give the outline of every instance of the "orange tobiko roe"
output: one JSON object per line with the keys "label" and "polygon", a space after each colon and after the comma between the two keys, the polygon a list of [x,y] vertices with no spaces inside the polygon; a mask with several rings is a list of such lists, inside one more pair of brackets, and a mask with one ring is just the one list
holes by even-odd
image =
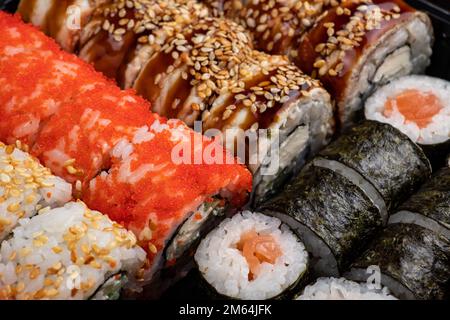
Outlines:
{"label": "orange tobiko roe", "polygon": [[[162,252],[170,236],[201,203],[211,201],[213,197],[220,194],[237,208],[245,203],[252,186],[252,176],[245,166],[237,162],[230,153],[217,144],[215,153],[228,161],[221,163],[193,162],[175,163],[172,158],[173,148],[182,140],[193,157],[215,143],[190,129],[179,120],[167,120],[150,112],[150,104],[130,91],[122,91],[109,80],[72,54],[61,51],[54,41],[32,26],[24,24],[19,18],[0,11],[0,118],[0,140],[15,142],[16,138],[28,144],[32,154],[39,157],[52,171],[75,184],[81,180],[82,186],[78,195],[93,209],[97,209],[136,233],[140,242],[149,253],[150,262]],[[114,152],[119,142],[133,146],[131,150]],[[143,138],[135,136],[148,128]],[[144,238],[140,237],[143,230],[147,231]]]}
{"label": "orange tobiko roe", "polygon": [[251,280],[258,276],[261,264],[261,263],[266,262],[271,264],[275,264],[276,260],[283,254],[280,247],[272,235],[261,235],[254,230],[250,230],[242,235],[237,247],[241,251],[247,262],[250,270],[249,279]]}
{"label": "orange tobiko roe", "polygon": [[[188,213],[195,212],[202,203],[210,201],[212,197],[224,190],[228,192],[227,198],[234,206],[238,207],[244,204],[251,189],[252,179],[250,172],[243,166],[236,163],[226,164],[185,163],[177,164],[173,162],[171,153],[178,141],[174,141],[171,131],[177,131],[184,136],[183,140],[191,149],[192,162],[196,152],[202,152],[207,146],[216,142],[206,138],[188,128],[178,120],[166,120],[160,117],[157,122],[170,128],[157,133],[154,139],[138,144],[133,144],[133,151],[130,155],[131,162],[127,166],[123,159],[111,158],[111,167],[106,175],[96,177],[84,194],[83,198],[92,208],[108,213],[112,218],[137,234],[142,246],[148,249],[150,260],[154,259],[161,252],[174,229],[186,220]],[[152,235],[152,239],[142,239],[138,236],[144,228],[150,228]],[[148,166],[152,168],[135,179],[133,174]],[[130,172],[129,179],[124,177],[122,172],[124,168]],[[230,158],[230,154],[220,147],[224,157]],[[194,144],[200,138],[201,143]]]}
{"label": "orange tobiko roe", "polygon": [[20,140],[28,144],[33,144],[42,124],[48,121],[59,109],[63,103],[80,98],[88,88],[97,85],[112,85],[112,82],[75,56],[62,51],[54,41],[32,26],[22,23],[19,17],[0,12],[0,87],[2,88],[0,96],[0,112],[2,119],[0,123],[0,140],[10,143]]}
{"label": "orange tobiko roe", "polygon": [[[75,99],[62,105],[56,114],[54,114],[39,133],[33,146],[32,153],[57,174],[72,183],[79,180],[84,186],[103,169],[108,169],[110,162],[110,151],[118,141],[125,138],[132,139],[137,129],[149,123],[148,103],[144,102],[131,91],[120,90],[114,86],[105,85],[94,87]],[[65,155],[60,158],[53,157],[54,154]],[[69,161],[70,166],[64,162]],[[70,162],[70,158],[75,160]]]}
{"label": "orange tobiko roe", "polygon": [[388,98],[383,112],[383,116],[390,117],[395,107],[405,118],[405,122],[415,122],[419,128],[426,128],[431,122],[433,117],[440,112],[443,106],[438,97],[431,92],[423,92],[416,89],[408,89],[397,95],[393,98]]}

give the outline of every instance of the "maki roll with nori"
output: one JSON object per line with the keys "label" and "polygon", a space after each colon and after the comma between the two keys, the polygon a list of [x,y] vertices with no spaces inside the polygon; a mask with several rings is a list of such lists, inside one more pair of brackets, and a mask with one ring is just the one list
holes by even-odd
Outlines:
{"label": "maki roll with nori", "polygon": [[345,177],[331,169],[309,165],[292,181],[285,191],[275,198],[262,205],[261,209],[263,213],[277,217],[288,224],[299,236],[312,256],[311,263],[317,275],[326,276],[330,275],[337,276],[347,267],[349,262],[355,257],[362,248],[383,225],[384,221],[381,211],[366,194],[364,190]]}
{"label": "maki roll with nori", "polygon": [[23,151],[18,147],[23,145],[18,140],[17,145],[6,145],[0,142],[0,241],[7,237],[11,231],[18,223],[19,219],[24,218],[28,218],[36,214],[41,209],[60,206],[71,200],[72,196],[72,186],[60,178],[53,175],[50,170],[40,165],[38,161],[28,153]]}
{"label": "maki roll with nori", "polygon": [[298,234],[313,257],[312,266],[318,275],[339,275],[358,254],[363,247],[387,221],[389,212],[400,202],[415,190],[431,173],[430,164],[421,149],[400,132],[391,126],[372,121],[366,121],[347,132],[320,152],[285,189],[279,196],[262,205],[260,209],[264,213],[276,216],[290,225]]}
{"label": "maki roll with nori", "polygon": [[288,296],[295,286],[303,282],[306,276],[308,265],[308,255],[304,246],[295,234],[284,224],[279,219],[261,214],[245,211],[224,221],[203,239],[194,255],[203,286],[208,286],[211,293],[217,296],[236,299],[266,299]]}
{"label": "maki roll with nori", "polygon": [[405,135],[390,125],[373,121],[365,121],[354,127],[334,141],[319,153],[317,159],[322,158],[329,161],[322,161],[322,165],[333,166],[337,163],[343,164],[348,168],[339,172],[347,176],[354,176],[355,171],[372,184],[384,200],[386,208],[390,211],[401,203],[419,187],[431,174],[431,169],[429,161],[421,149]]}
{"label": "maki roll with nori", "polygon": [[450,239],[450,167],[444,167],[433,175],[432,179],[422,186],[421,189],[398,208],[398,212],[392,215],[389,220],[389,223],[413,223],[422,226],[438,233]]}
{"label": "maki roll with nori", "polygon": [[[388,225],[378,238],[374,240],[364,254],[353,263],[349,272],[345,274],[346,278],[357,281],[365,281],[372,274],[380,280],[381,285],[388,287],[393,295],[401,299],[448,299],[450,290],[450,240],[443,236],[430,230],[414,224],[395,223]],[[379,268],[380,274],[368,273],[369,267],[374,270],[373,266]]]}
{"label": "maki roll with nori", "polygon": [[353,280],[364,281],[372,273],[367,271],[369,267],[374,271],[373,266],[379,268],[380,274],[374,276],[380,280],[382,284],[390,288],[397,297],[405,299],[441,299],[449,297],[450,281],[450,203],[450,167],[445,167],[435,173],[429,181],[422,186],[418,192],[413,195],[399,207],[397,212],[390,217],[388,226],[374,242],[370,245],[368,250],[355,262],[347,276]]}
{"label": "maki roll with nori", "polygon": [[397,298],[390,294],[388,288],[384,287],[380,289],[372,288],[369,284],[353,282],[344,278],[319,278],[315,283],[307,286],[299,297],[297,297],[297,300],[396,300]]}
{"label": "maki roll with nori", "polygon": [[445,155],[450,151],[450,83],[444,80],[427,76],[407,76],[393,81],[377,90],[372,96],[368,98],[365,104],[365,118],[391,124],[393,126],[404,133],[413,141],[420,145],[432,161],[441,163],[445,160]]}
{"label": "maki roll with nori", "polygon": [[133,291],[138,289],[139,282],[144,275],[143,265],[146,258],[145,252],[136,245],[137,241],[134,235],[99,212],[90,210],[81,202],[70,202],[63,207],[48,210],[30,219],[23,219],[15,230],[12,237],[2,243],[0,251],[0,299],[118,299],[122,287]]}
{"label": "maki roll with nori", "polygon": [[[425,76],[404,76],[423,72],[430,60],[433,32],[428,16],[399,0],[37,0],[19,0],[16,16],[0,11],[0,142],[0,155],[0,299],[117,299],[121,297],[159,298],[177,280],[178,297],[189,298],[335,300],[450,299],[450,82]],[[344,133],[328,145],[336,128],[342,127]],[[258,211],[238,212],[247,203]],[[445,160],[449,164],[431,176],[431,167],[440,168]],[[3,1],[0,8],[12,8],[11,1]],[[364,111],[366,120],[353,127]],[[122,90],[107,78],[116,80]]]}

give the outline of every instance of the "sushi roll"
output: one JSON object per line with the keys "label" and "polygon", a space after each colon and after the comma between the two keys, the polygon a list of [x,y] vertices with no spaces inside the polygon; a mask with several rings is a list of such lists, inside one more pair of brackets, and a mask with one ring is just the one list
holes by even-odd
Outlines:
{"label": "sushi roll", "polygon": [[398,300],[394,296],[390,294],[388,288],[384,287],[380,289],[371,288],[366,283],[359,283],[342,278],[319,278],[315,283],[307,286],[299,297],[297,297],[297,300]]}
{"label": "sushi roll", "polygon": [[110,1],[105,5],[97,7],[90,22],[82,29],[79,56],[84,60],[93,64],[96,69],[111,78],[117,79],[118,83],[123,87],[131,87],[137,75],[147,60],[164,44],[166,39],[179,33],[190,24],[195,23],[198,19],[207,15],[206,7],[194,0],[166,0],[162,1],[150,0],[139,0],[129,1],[121,0],[119,1]]}
{"label": "sushi roll", "polygon": [[70,52],[75,51],[78,47],[81,29],[86,25],[96,7],[112,0],[72,0],[68,1],[46,0],[20,0],[17,12],[21,15],[25,22],[29,22],[38,27],[49,36],[55,39],[62,48]]}
{"label": "sushi roll", "polygon": [[1,39],[0,52],[3,53],[0,63],[0,82],[3,86],[0,90],[0,110],[2,117],[0,124],[0,139],[10,143],[19,140],[30,145],[30,152],[55,173],[75,185],[77,192],[81,191],[81,187],[106,167],[109,159],[108,153],[123,135],[132,136],[138,128],[148,123],[148,104],[130,92],[122,92],[89,66],[74,56],[61,51],[53,41],[32,27],[21,23],[18,18],[0,12],[0,24],[4,26],[5,36]]}
{"label": "sushi roll", "polygon": [[[87,25],[82,28],[79,57],[93,64],[96,69],[113,78],[124,88],[133,88],[142,96],[152,103],[152,111],[169,118],[178,118],[192,127],[196,121],[203,121],[198,129],[215,136],[220,135],[225,147],[246,163],[254,174],[254,202],[260,202],[275,192],[303,165],[306,158],[316,152],[328,142],[334,130],[333,110],[329,94],[321,87],[320,83],[305,75],[284,57],[267,55],[253,50],[251,39],[244,29],[231,21],[219,18],[207,18],[208,12],[206,6],[193,0],[140,1],[115,1],[98,7]],[[271,157],[277,157],[280,161],[272,162]],[[278,143],[280,148],[272,150]]]}
{"label": "sushi roll", "polygon": [[380,284],[389,288],[390,292],[399,299],[448,299],[450,290],[450,240],[430,230],[414,224],[393,223],[389,225],[371,244],[364,254],[353,263],[349,272],[344,275],[347,279],[364,282],[374,273],[369,270],[376,270],[372,267],[377,266],[375,277],[380,279]]}
{"label": "sushi roll", "polygon": [[213,16],[223,16],[233,20],[244,26],[251,33],[256,49],[273,54],[281,54],[291,56],[297,55],[296,47],[299,43],[300,36],[314,25],[315,21],[328,9],[339,5],[343,0],[205,0],[204,2],[208,7]]}
{"label": "sushi roll", "polygon": [[306,276],[308,265],[308,255],[304,246],[291,230],[278,219],[261,214],[244,211],[224,221],[201,241],[194,258],[203,281],[217,297],[237,299],[247,299],[258,300],[289,296],[289,292],[293,290],[296,285],[303,282]]}
{"label": "sushi roll", "polygon": [[391,1],[379,0],[367,1],[342,1],[339,5],[326,10],[311,28],[301,36],[299,43],[295,48],[296,52],[292,59],[302,70],[321,80],[325,87],[336,101],[341,127],[345,129],[361,118],[365,99],[369,96],[379,87],[398,77],[423,72],[429,63],[432,51],[433,33],[430,19],[425,13],[415,10],[400,0]]}
{"label": "sushi roll", "polygon": [[33,300],[44,299],[118,299],[122,288],[135,288],[142,274],[142,269],[145,259],[145,252],[136,245],[136,239],[133,234],[112,221],[106,216],[96,211],[90,210],[81,202],[71,202],[62,207],[49,210],[34,217],[21,220],[12,237],[2,243],[0,251],[0,298],[5,299]]}
{"label": "sushi roll", "polygon": [[[0,241],[6,238],[15,227],[17,226],[19,219],[31,217],[41,210],[60,206],[71,200],[72,196],[72,186],[60,178],[51,174],[50,170],[40,165],[38,161],[29,154],[23,151],[14,145],[6,145],[0,142]],[[16,143],[21,146],[20,142]]]}
{"label": "sushi roll", "polygon": [[389,220],[389,223],[413,223],[429,229],[440,234],[450,239],[450,167],[444,167],[433,175],[432,179],[422,186],[421,189],[398,208],[398,212],[392,215]]}
{"label": "sushi roll", "polygon": [[352,181],[328,168],[318,167],[314,165],[307,165],[291,182],[280,195],[263,204],[260,209],[262,213],[276,217],[291,227],[297,234],[311,255],[311,267],[316,276],[339,276],[369,241],[380,229],[384,223],[384,218],[380,209],[366,194],[364,190],[359,187]]}
{"label": "sushi roll", "polygon": [[299,1],[283,0],[206,0],[206,4],[209,8],[212,15],[227,17],[241,24],[249,30],[255,44],[255,48],[272,54],[284,54],[304,71],[323,82],[325,87],[336,101],[341,124],[345,129],[360,118],[364,100],[379,87],[400,76],[423,72],[429,63],[433,39],[431,23],[426,14],[415,10],[400,0],[391,1],[381,0],[303,0]]}
{"label": "sushi roll", "polygon": [[2,32],[0,39],[0,113],[2,117],[0,123],[0,140],[6,143],[12,144],[19,140],[31,146],[34,142],[38,133],[63,104],[85,94],[92,89],[106,84],[104,77],[97,73],[90,67],[82,63],[74,56],[65,53],[49,38],[32,26],[24,24],[19,18],[0,11],[0,28]]}
{"label": "sushi roll", "polygon": [[111,153],[114,147],[125,138],[132,139],[139,131],[151,124],[152,119],[148,111],[148,104],[130,91],[123,91],[114,86],[103,85],[92,89],[75,99],[61,104],[58,110],[40,130],[36,136],[35,141],[31,148],[30,152],[37,157],[56,174],[74,185],[77,197],[86,188],[89,182],[104,170],[108,170],[111,162]]}
{"label": "sushi roll", "polygon": [[[184,264],[184,257],[189,255],[193,247],[203,234],[223,219],[228,211],[246,204],[248,193],[251,189],[251,175],[242,165],[236,164],[234,158],[216,142],[206,138],[191,130],[178,120],[156,119],[147,126],[142,127],[133,138],[122,138],[111,152],[111,167],[90,181],[82,197],[89,206],[103,212],[107,212],[110,217],[136,233],[139,242],[148,252],[152,275],[164,267],[170,268],[177,267],[178,262]],[[195,159],[202,159],[204,149],[214,149],[218,158],[220,152],[224,163],[195,163]],[[175,163],[173,151],[178,149],[190,155],[185,163]],[[154,279],[159,279],[160,275],[156,274]],[[149,287],[156,288],[157,284]]]}
{"label": "sushi roll", "polygon": [[[165,41],[160,50],[148,60],[138,75],[133,85],[137,92],[150,101],[154,112],[170,118],[177,118],[194,127],[197,121],[202,121],[201,128],[206,134],[219,131],[224,145],[246,163],[255,176],[254,191],[256,202],[262,201],[270,193],[277,190],[296,169],[302,166],[305,158],[316,152],[329,141],[334,128],[333,111],[328,93],[321,87],[320,83],[307,76],[281,56],[270,56],[252,49],[251,39],[243,28],[229,20],[218,18],[205,18]],[[279,140],[279,164],[269,162],[275,151],[270,147]]]}
{"label": "sushi roll", "polygon": [[441,165],[445,159],[445,155],[450,151],[450,106],[448,102],[450,99],[450,83],[444,80],[425,76],[406,76],[393,81],[377,90],[372,96],[368,98],[365,104],[365,118],[390,124],[405,134],[413,141],[420,145],[424,150],[428,157]]}
{"label": "sushi roll", "polygon": [[[384,206],[389,212],[404,201],[410,195],[431,175],[431,166],[423,151],[405,135],[390,125],[373,121],[365,121],[354,127],[330,144],[319,153],[315,161],[320,161],[321,166],[334,167],[349,178],[353,177],[362,176],[360,185],[365,189],[370,188],[363,180],[368,182],[375,187],[377,193],[384,200]],[[339,169],[342,163],[347,168]]]}
{"label": "sushi roll", "polygon": [[264,203],[260,208],[262,212],[279,218],[290,225],[291,229],[296,230],[306,247],[313,257],[311,265],[318,276],[336,276],[340,274],[387,221],[389,213],[400,203],[415,191],[431,174],[431,169],[428,161],[421,149],[400,132],[391,126],[371,121],[365,121],[337,139],[319,153],[292,181],[280,195]]}
{"label": "sushi roll", "polygon": [[[0,120],[1,140],[28,142],[31,154],[38,157],[50,169],[74,184],[75,196],[86,202],[89,207],[107,214],[110,218],[135,232],[138,242],[149,254],[148,267],[149,275],[158,279],[160,269],[184,264],[183,256],[188,257],[200,237],[222,219],[226,213],[235,211],[246,203],[252,187],[252,177],[249,171],[217,142],[192,130],[179,120],[168,120],[150,112],[150,104],[130,90],[122,91],[95,71],[87,64],[70,54],[60,51],[53,41],[31,26],[24,24],[16,17],[0,12],[0,26],[5,26],[5,31],[11,42],[0,40],[0,51],[5,53],[0,59],[0,79],[5,85],[0,88],[0,107],[3,116]],[[33,84],[33,93],[26,93],[27,81]],[[25,119],[37,119],[31,127]],[[31,99],[19,99],[24,93],[29,94]]]}

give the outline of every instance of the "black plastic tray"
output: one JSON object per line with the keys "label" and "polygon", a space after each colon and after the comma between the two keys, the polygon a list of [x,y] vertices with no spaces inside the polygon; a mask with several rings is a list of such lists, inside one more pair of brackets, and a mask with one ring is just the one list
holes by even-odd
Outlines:
{"label": "black plastic tray", "polygon": [[15,12],[16,9],[19,2],[18,0],[0,0],[0,9],[3,10],[10,12]]}
{"label": "black plastic tray", "polygon": [[431,64],[427,70],[427,74],[448,80],[450,80],[450,0],[406,0],[410,5],[420,10],[427,12],[432,20],[434,31],[435,39]]}
{"label": "black plastic tray", "polygon": [[[433,76],[445,79],[450,81],[450,0],[405,0],[410,5],[429,14],[433,24],[435,40],[433,48],[433,54],[431,59],[431,63],[426,73]],[[186,288],[191,291],[190,298],[198,298],[195,287],[191,287],[193,274],[191,273],[169,290],[166,293],[162,298],[165,299],[182,299],[186,298]],[[12,13],[16,11],[19,0],[0,0],[0,10],[4,10]],[[177,290],[180,288],[184,290]]]}

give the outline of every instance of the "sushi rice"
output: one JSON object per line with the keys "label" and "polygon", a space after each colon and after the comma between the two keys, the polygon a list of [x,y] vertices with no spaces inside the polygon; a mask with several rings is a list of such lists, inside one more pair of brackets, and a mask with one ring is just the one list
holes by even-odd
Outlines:
{"label": "sushi rice", "polygon": [[28,218],[34,215],[41,209],[47,207],[55,207],[63,205],[71,199],[72,186],[60,178],[52,175],[50,170],[40,165],[38,161],[30,155],[13,145],[6,145],[0,142],[0,240],[3,240],[17,224],[20,218]]}
{"label": "sushi rice", "polygon": [[[167,180],[178,168],[156,168],[153,151],[164,153],[147,147],[156,135],[145,126],[139,128],[132,140],[129,136],[105,148],[115,161],[109,171],[101,167],[89,178],[87,203],[106,213],[113,212],[112,220],[124,213],[140,218],[126,225],[129,231],[99,212],[91,210],[81,201],[71,202],[72,186],[52,173],[21,148],[20,142],[15,146],[7,146],[0,142],[0,242],[0,299],[118,299],[121,289],[139,290],[139,283],[168,261],[179,259],[200,236],[201,227],[210,215],[223,216],[222,199],[214,192],[199,195],[171,217],[164,212],[151,212],[148,218],[149,204],[143,201],[130,210],[129,204],[138,195],[147,200],[155,194],[176,193],[166,181],[175,186],[182,180]],[[320,252],[319,256],[334,256],[330,246],[308,226],[295,229],[304,236],[298,237],[285,222],[293,217],[279,218],[265,214],[245,211],[225,220],[201,241],[194,258],[203,279],[219,294],[233,299],[267,299],[279,297],[296,285],[300,279],[305,279],[310,263],[307,250]],[[409,76],[392,81],[373,94],[365,104],[366,118],[390,124],[401,131],[418,144],[431,145],[446,142],[450,139],[450,82],[425,76]],[[408,22],[410,26],[397,28],[419,30],[415,37],[409,33],[405,44],[393,31],[385,37],[393,53],[386,57],[386,47],[374,46],[375,51],[358,60],[368,62],[355,64],[349,82],[359,83],[360,89],[344,93],[347,104],[337,100],[344,127],[365,96],[376,87],[365,88],[371,81],[377,86],[395,76],[421,70],[428,64],[430,36],[427,20]],[[384,199],[383,189],[357,170],[336,160],[318,157],[312,162],[313,166],[341,175],[364,193],[366,202],[374,206],[360,210],[377,213],[371,224],[362,228],[355,242],[363,242],[362,233],[368,234],[387,222],[391,193]],[[314,284],[307,286],[296,300],[396,300],[403,297],[386,282],[396,296],[392,295],[386,286],[376,291],[365,284],[341,278],[319,278]],[[408,90],[414,90],[436,98],[440,106],[437,112],[428,117],[425,125],[410,119],[398,108],[395,98]],[[391,217],[388,228],[399,228],[399,223],[413,225],[404,227],[406,236],[412,237],[416,228],[431,238],[439,230],[450,239],[448,229],[408,211],[400,211]],[[248,256],[242,248],[249,234],[269,237],[271,246],[265,248],[270,252],[275,246],[274,263],[264,261],[254,247],[253,258],[258,260],[258,272],[254,273]],[[42,126],[50,127],[43,117],[33,122],[31,134],[24,125],[17,136],[7,140],[30,136],[30,141],[42,134]],[[68,39],[64,49],[73,50],[79,39],[79,31],[74,34],[67,30],[61,30],[54,36],[57,40]],[[211,181],[223,180],[221,196],[239,184],[230,177],[216,174]],[[109,0],[77,0],[72,2],[81,6],[89,16],[96,6]],[[172,136],[190,134],[181,124],[168,121]],[[309,130],[309,124],[293,124],[289,138],[301,137],[305,128]],[[285,146],[292,141],[285,138],[283,144],[287,169],[297,159]],[[38,1],[37,14],[43,20],[42,12],[56,6],[56,2]],[[212,178],[211,169],[203,172],[185,170],[187,176],[193,176],[201,187],[207,185],[197,177],[207,171]],[[306,139],[294,141],[306,150],[312,142],[308,135],[315,131],[305,133]],[[154,260],[152,270],[147,269],[150,260],[137,243],[144,244]],[[157,184],[159,192],[150,189],[146,182],[163,177]],[[403,59],[407,66],[399,71],[391,70],[395,63]],[[130,158],[143,165],[138,170],[130,171]],[[333,128],[330,120],[322,131],[324,140]],[[165,125],[155,119],[156,133],[166,131]],[[375,70],[368,81],[361,81],[371,67]],[[187,201],[191,195],[180,186],[177,194],[185,192]],[[329,117],[328,94],[323,104]],[[433,251],[425,245],[416,252]],[[388,255],[396,250],[374,250]],[[333,257],[332,266],[337,270],[337,258]],[[242,187],[243,192],[235,192],[245,198],[246,189]],[[167,195],[167,204],[173,204],[174,200]],[[161,198],[153,203],[159,209]],[[314,240],[301,242],[306,238],[312,236]],[[219,182],[210,189],[219,189]],[[274,184],[270,177],[266,185]],[[90,150],[80,148],[81,154]],[[292,199],[298,202],[299,193]],[[389,100],[393,107],[387,110]],[[54,155],[48,161],[56,162]],[[115,128],[121,125],[110,122]],[[106,84],[101,89],[110,90]],[[167,211],[175,212],[169,205]],[[402,232],[391,232],[396,236]]]}
{"label": "sushi rice", "polygon": [[364,283],[359,283],[342,278],[319,278],[315,283],[306,287],[301,295],[296,300],[397,300],[397,298],[390,294],[388,288],[384,287],[380,290],[374,290]]}
{"label": "sushi rice", "polygon": [[[450,83],[444,80],[426,76],[412,75],[395,80],[381,88],[366,101],[365,108],[365,118],[390,124],[398,129],[405,134],[412,140],[417,143],[426,145],[442,143],[450,139]],[[431,117],[426,125],[419,124],[411,119],[407,119],[409,113],[405,116],[398,107],[396,99],[401,95],[412,91],[418,90],[419,94],[434,98],[441,107],[435,114],[428,110],[431,106],[419,104],[419,99],[414,106],[415,101],[410,101],[410,106],[408,106],[408,112],[414,112],[415,107],[418,109],[413,116],[422,123],[423,117]],[[392,110],[386,110],[388,101],[392,101],[393,106]]]}
{"label": "sushi rice", "polygon": [[[122,272],[126,273],[127,278],[131,280],[136,279],[145,260],[145,251],[136,245],[136,239],[132,232],[126,230],[99,212],[89,210],[83,202],[69,202],[63,207],[49,210],[34,217],[20,220],[19,225],[14,231],[12,237],[2,243],[0,251],[0,299],[89,299],[105,281]],[[97,291],[97,297],[118,296],[114,293],[99,294]]]}
{"label": "sushi rice", "polygon": [[[227,297],[242,299],[267,299],[275,297],[282,293],[297,282],[307,270],[308,256],[304,246],[287,226],[283,224],[279,219],[261,214],[245,211],[224,221],[202,241],[195,255],[195,260],[203,277],[218,293]],[[242,236],[251,230],[255,230],[259,235],[269,235],[273,237],[280,248],[282,253],[273,264],[263,261],[260,266],[260,272],[253,279],[249,279],[250,269],[248,263],[242,252],[237,248]]]}

